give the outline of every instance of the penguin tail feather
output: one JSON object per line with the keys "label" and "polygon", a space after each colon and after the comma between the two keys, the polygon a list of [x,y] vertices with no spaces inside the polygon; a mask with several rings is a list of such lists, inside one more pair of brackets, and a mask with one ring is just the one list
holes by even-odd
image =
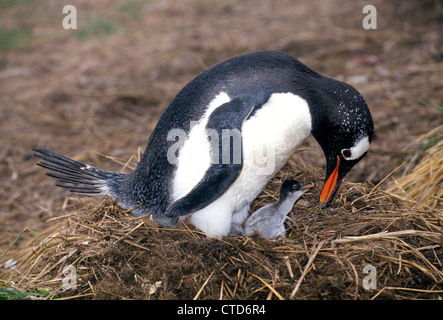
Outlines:
{"label": "penguin tail feather", "polygon": [[36,164],[50,171],[45,175],[57,179],[59,182],[57,186],[67,189],[72,192],[77,193],[94,196],[105,195],[112,195],[109,184],[112,179],[115,179],[123,174],[117,172],[105,171],[85,164],[48,150],[36,147],[32,149],[37,153],[33,155],[43,161]]}

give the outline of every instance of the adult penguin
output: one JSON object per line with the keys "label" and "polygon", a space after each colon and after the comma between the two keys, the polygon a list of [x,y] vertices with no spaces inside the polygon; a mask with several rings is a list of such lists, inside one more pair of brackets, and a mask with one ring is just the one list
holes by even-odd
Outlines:
{"label": "adult penguin", "polygon": [[312,134],[323,150],[326,158],[326,176],[320,199],[322,206],[326,207],[331,203],[342,180],[355,164],[362,159],[369,149],[373,134],[373,123],[369,109],[362,95],[348,84],[321,75],[306,66],[297,59],[281,51],[258,51],[244,54],[222,61],[198,75],[181,90],[163,113],[151,135],[146,149],[135,171],[129,174],[101,170],[40,148],[34,148],[37,157],[43,160],[39,165],[53,172],[47,174],[59,180],[61,186],[74,192],[92,195],[108,195],[118,199],[120,206],[138,216],[149,213],[161,225],[171,227],[177,225],[182,216],[191,215],[190,220],[193,224],[208,235],[221,237],[229,234],[232,226],[245,219],[251,202],[257,197],[272,177],[279,171],[305,139]]}

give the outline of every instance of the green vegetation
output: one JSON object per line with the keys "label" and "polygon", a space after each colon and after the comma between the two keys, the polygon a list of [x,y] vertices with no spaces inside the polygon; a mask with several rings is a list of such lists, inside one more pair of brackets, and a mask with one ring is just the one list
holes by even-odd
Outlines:
{"label": "green vegetation", "polygon": [[37,289],[38,292],[23,292],[16,289],[10,288],[5,286],[5,284],[0,282],[0,300],[27,300],[35,298],[58,298],[57,296],[53,296],[50,292],[45,289]]}
{"label": "green vegetation", "polygon": [[30,231],[44,246],[46,250],[47,248],[47,247],[43,240],[31,229],[27,227],[25,227],[19,234],[16,238],[10,245],[1,257],[0,260],[2,260],[6,255],[11,248],[17,241],[22,235],[25,231]]}
{"label": "green vegetation", "polygon": [[127,15],[131,18],[136,20],[140,19],[140,15],[142,6],[143,3],[139,1],[130,1],[132,2],[127,2],[119,4],[118,6],[118,10],[123,13]]}
{"label": "green vegetation", "polygon": [[20,28],[12,28],[10,29],[0,30],[0,49],[4,49],[13,47],[18,45],[22,45],[28,43],[31,38],[32,34],[33,33],[29,30],[24,29]]}
{"label": "green vegetation", "polygon": [[25,4],[32,1],[33,0],[0,0],[0,8],[8,8],[16,5]]}
{"label": "green vegetation", "polygon": [[88,40],[92,38],[102,38],[110,35],[116,32],[118,29],[114,21],[111,21],[108,17],[101,15],[95,17],[77,31],[76,36],[81,40]]}

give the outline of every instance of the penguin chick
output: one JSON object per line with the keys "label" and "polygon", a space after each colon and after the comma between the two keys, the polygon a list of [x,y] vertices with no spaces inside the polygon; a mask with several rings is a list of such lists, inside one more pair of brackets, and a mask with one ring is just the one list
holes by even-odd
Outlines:
{"label": "penguin chick", "polygon": [[285,180],[282,185],[280,191],[280,196],[277,202],[267,205],[254,212],[245,222],[244,233],[246,235],[250,234],[256,231],[262,236],[267,239],[277,238],[285,236],[285,228],[284,224],[285,220],[292,220],[287,216],[296,202],[300,199],[300,197],[312,187],[313,187],[313,183],[303,185],[299,181],[293,180]]}

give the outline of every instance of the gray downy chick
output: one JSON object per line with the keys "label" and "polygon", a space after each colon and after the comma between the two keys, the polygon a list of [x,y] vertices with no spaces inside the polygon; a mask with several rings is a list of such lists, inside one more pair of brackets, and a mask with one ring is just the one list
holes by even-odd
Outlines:
{"label": "gray downy chick", "polygon": [[285,180],[280,189],[280,196],[277,202],[267,205],[254,212],[245,222],[244,233],[246,235],[250,234],[256,231],[265,238],[269,239],[283,237],[285,236],[285,228],[284,223],[287,219],[291,220],[288,215],[294,205],[300,198],[303,194],[313,187],[313,183],[306,184],[304,185],[298,181],[294,180]]}

